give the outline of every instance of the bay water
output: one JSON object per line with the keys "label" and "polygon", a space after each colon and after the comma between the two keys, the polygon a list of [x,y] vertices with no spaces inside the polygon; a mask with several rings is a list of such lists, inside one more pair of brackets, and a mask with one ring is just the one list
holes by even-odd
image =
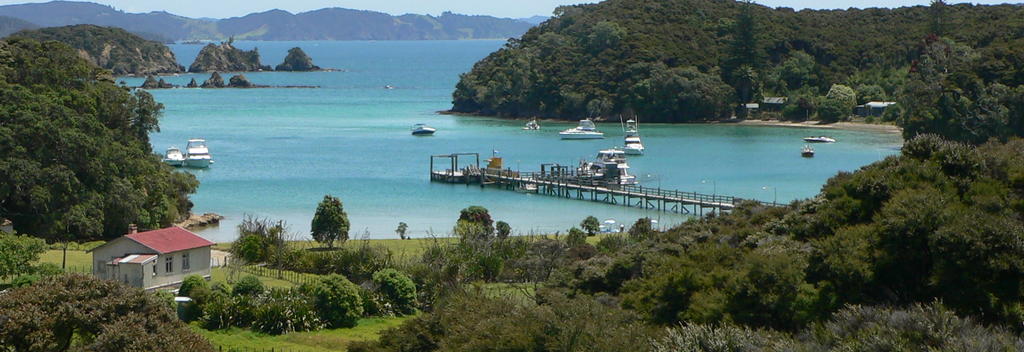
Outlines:
{"label": "bay water", "polygon": [[[339,69],[334,72],[264,72],[244,73],[253,83],[273,86],[306,85],[320,88],[217,89],[168,89],[151,91],[165,107],[159,131],[150,137],[156,154],[173,145],[183,148],[189,138],[206,138],[216,163],[207,170],[188,169],[202,182],[193,198],[195,213],[216,212],[226,217],[220,226],[202,230],[198,233],[218,243],[234,240],[236,226],[245,215],[285,220],[298,239],[308,239],[309,225],[318,202],[328,193],[342,199],[351,223],[350,237],[394,238],[398,222],[406,222],[413,237],[448,235],[461,209],[475,204],[488,208],[495,219],[509,222],[517,234],[564,232],[589,215],[629,224],[641,217],[657,218],[664,228],[688,219],[683,215],[473,186],[432,183],[429,179],[429,155],[474,151],[486,159],[496,149],[508,168],[535,171],[541,163],[577,164],[580,159],[592,159],[598,150],[621,145],[622,135],[618,122],[598,123],[606,140],[560,141],[557,132],[574,124],[541,121],[542,131],[522,131],[523,121],[436,114],[451,107],[451,93],[460,74],[469,70],[475,62],[501,47],[505,41],[265,42],[235,41],[235,46],[245,49],[258,48],[264,64],[280,64],[289,48],[299,46],[321,67]],[[783,202],[815,195],[826,180],[840,171],[851,171],[899,151],[900,137],[891,133],[727,125],[684,125],[640,124],[646,155],[629,158],[631,170],[644,185]],[[801,158],[802,136],[831,135],[840,142],[815,146],[817,157]],[[181,63],[188,67],[202,46],[179,44],[170,46]],[[409,128],[419,122],[439,129],[432,137],[411,137]],[[163,79],[183,87],[192,77],[201,84],[210,74],[184,74]],[[122,78],[128,85],[141,85],[142,78]],[[225,81],[234,73],[222,73]]]}

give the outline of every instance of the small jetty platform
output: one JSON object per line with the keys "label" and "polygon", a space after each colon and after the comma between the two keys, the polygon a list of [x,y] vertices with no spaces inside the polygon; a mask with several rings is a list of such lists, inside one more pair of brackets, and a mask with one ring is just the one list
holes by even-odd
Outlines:
{"label": "small jetty platform", "polygon": [[489,164],[485,167],[480,167],[480,153],[455,153],[430,156],[430,178],[432,182],[487,186],[525,193],[536,193],[570,199],[590,201],[669,212],[702,216],[706,213],[730,211],[742,203],[753,201],[768,206],[777,206],[777,204],[723,195],[681,191],[644,186],[640,184],[619,184],[613,180],[595,179],[579,173],[575,167],[553,163],[541,165],[539,171],[525,172],[500,168],[500,158],[488,160]]}

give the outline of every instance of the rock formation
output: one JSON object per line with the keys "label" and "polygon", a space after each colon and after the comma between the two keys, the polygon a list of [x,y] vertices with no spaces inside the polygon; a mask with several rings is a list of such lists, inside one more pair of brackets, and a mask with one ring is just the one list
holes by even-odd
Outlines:
{"label": "rock formation", "polygon": [[209,79],[203,82],[201,86],[203,88],[222,88],[226,86],[223,79],[218,72],[213,72]]}
{"label": "rock formation", "polygon": [[256,71],[271,70],[270,66],[263,66],[260,62],[260,57],[257,49],[247,51],[236,48],[232,45],[232,40],[218,45],[212,43],[205,46],[197,56],[194,62],[189,68],[189,72],[249,72]]}
{"label": "rock formation", "polygon": [[63,27],[55,27],[24,31],[16,33],[11,37],[25,37],[43,41],[52,40],[62,42],[76,49],[79,55],[94,65],[109,70],[115,75],[142,75],[176,73],[184,72],[184,68],[178,64],[174,55],[168,47],[160,42],[150,41],[119,28],[90,25],[74,25]]}
{"label": "rock formation", "polygon": [[172,84],[165,82],[162,78],[158,80],[152,75],[148,75],[145,81],[141,86],[141,88],[146,89],[165,89],[175,87]]}
{"label": "rock formation", "polygon": [[237,88],[250,88],[254,86],[243,74],[237,74],[239,75],[232,76],[229,80],[228,87]]}
{"label": "rock formation", "polygon": [[199,87],[199,86],[196,81],[195,78],[192,78],[190,82],[185,86],[188,88],[195,88]]}
{"label": "rock formation", "polygon": [[275,71],[313,71],[320,70],[320,67],[314,65],[312,60],[300,47],[294,47],[288,51],[288,54],[282,64],[276,66]]}

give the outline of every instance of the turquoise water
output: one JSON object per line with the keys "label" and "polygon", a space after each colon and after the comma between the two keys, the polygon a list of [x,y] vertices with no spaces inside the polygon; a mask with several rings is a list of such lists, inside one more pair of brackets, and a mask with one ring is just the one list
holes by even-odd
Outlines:
{"label": "turquoise water", "polygon": [[[608,139],[585,141],[561,141],[556,133],[572,124],[542,122],[542,131],[522,131],[523,121],[441,115],[434,112],[450,108],[450,94],[460,74],[470,69],[472,64],[503,45],[502,41],[392,41],[384,42],[235,42],[242,49],[258,46],[265,64],[280,64],[288,48],[299,45],[321,66],[345,70],[340,72],[285,73],[245,73],[253,83],[272,85],[319,85],[319,89],[177,89],[152,91],[166,107],[160,132],[152,135],[154,150],[160,152],[172,145],[183,147],[188,138],[206,137],[217,164],[207,170],[190,170],[202,183],[193,198],[196,212],[217,212],[227,217],[220,227],[199,232],[214,241],[231,241],[235,236],[234,227],[245,214],[286,220],[299,238],[308,238],[309,221],[324,193],[341,197],[351,220],[353,237],[392,238],[399,220],[409,224],[409,232],[416,236],[447,235],[462,208],[473,204],[487,207],[495,219],[508,221],[518,233],[565,231],[588,215],[630,223],[643,216],[661,217],[662,227],[686,220],[681,215],[492,189],[429,182],[429,155],[457,152],[501,153],[507,167],[535,170],[540,163],[553,162],[574,165],[582,158],[591,158],[597,150],[621,144],[622,134],[617,123],[598,123]],[[632,169],[647,185],[773,201],[776,194],[779,202],[815,195],[827,179],[840,170],[853,170],[896,152],[901,139],[894,134],[720,125],[640,125],[648,155],[629,159]],[[801,137],[818,134],[834,135],[840,143],[815,146],[819,156],[812,159],[800,158]],[[176,45],[171,48],[186,67],[193,60],[201,46]],[[426,123],[440,129],[433,137],[412,137],[408,128],[415,123]],[[164,78],[182,86],[194,77],[201,83],[208,74]],[[127,78],[128,84],[139,85],[142,79]]]}

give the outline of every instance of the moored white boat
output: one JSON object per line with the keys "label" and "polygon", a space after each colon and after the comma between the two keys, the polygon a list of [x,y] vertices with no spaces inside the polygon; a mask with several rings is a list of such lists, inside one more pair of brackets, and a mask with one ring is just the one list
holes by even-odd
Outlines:
{"label": "moored white boat", "polygon": [[594,122],[589,119],[585,119],[580,121],[578,126],[573,128],[567,129],[559,133],[562,139],[604,139],[604,134],[596,129]]}
{"label": "moored white boat", "polygon": [[622,185],[632,185],[637,184],[636,177],[629,174],[629,166],[626,160],[626,155],[624,151],[620,149],[613,148],[599,151],[595,161],[582,161],[577,171],[580,176],[584,178],[603,181],[609,184]]}
{"label": "moored white boat", "polygon": [[176,167],[180,167],[184,165],[185,159],[184,155],[179,148],[172,146],[166,150],[164,157],[162,160],[165,164]]}
{"label": "moored white boat", "polygon": [[433,135],[436,131],[436,129],[432,127],[428,126],[424,124],[415,124],[412,129],[412,135],[423,136],[429,135]]}
{"label": "moored white boat", "polygon": [[534,119],[530,121],[521,129],[526,130],[539,130],[540,126],[536,119]]}
{"label": "moored white boat", "polygon": [[204,139],[189,139],[186,149],[184,165],[188,167],[197,168],[207,168],[214,162]]}
{"label": "moored white boat", "polygon": [[809,146],[804,146],[801,153],[802,157],[808,158],[813,157],[814,157],[815,153],[814,149]]}
{"label": "moored white boat", "polygon": [[633,155],[643,155],[645,149],[642,143],[638,130],[638,123],[634,120],[630,119],[625,122],[624,131],[624,145],[623,149],[626,154]]}
{"label": "moored white boat", "polygon": [[810,137],[807,137],[803,138],[804,141],[810,143],[835,143],[836,139],[826,136],[814,136]]}

